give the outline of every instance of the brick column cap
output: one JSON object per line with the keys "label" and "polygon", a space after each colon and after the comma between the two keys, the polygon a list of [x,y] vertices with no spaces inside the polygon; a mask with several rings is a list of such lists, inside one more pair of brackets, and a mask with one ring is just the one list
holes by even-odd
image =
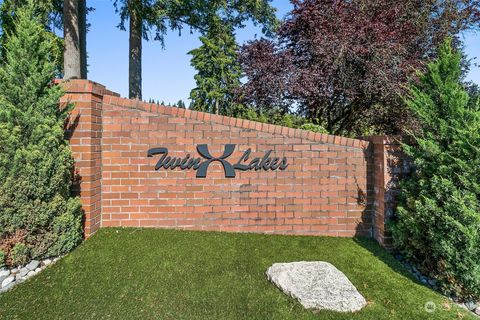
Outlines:
{"label": "brick column cap", "polygon": [[70,79],[72,80],[55,79],[53,83],[62,85],[67,93],[91,93],[100,96],[106,95],[120,97],[118,93],[106,89],[106,87],[100,84],[93,81],[82,79]]}

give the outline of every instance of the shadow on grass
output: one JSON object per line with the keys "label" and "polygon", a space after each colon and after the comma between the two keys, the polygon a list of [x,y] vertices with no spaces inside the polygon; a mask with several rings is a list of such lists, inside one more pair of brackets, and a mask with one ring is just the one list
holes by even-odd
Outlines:
{"label": "shadow on grass", "polygon": [[388,251],[378,244],[374,239],[368,238],[355,237],[354,242],[370,252],[378,259],[388,266],[392,270],[408,278],[416,283],[421,285],[429,289],[432,289],[420,281],[399,261]]}

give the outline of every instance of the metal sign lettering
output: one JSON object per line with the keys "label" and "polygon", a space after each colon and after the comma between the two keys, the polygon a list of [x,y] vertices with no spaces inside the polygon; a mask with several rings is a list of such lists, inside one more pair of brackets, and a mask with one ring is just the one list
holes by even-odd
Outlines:
{"label": "metal sign lettering", "polygon": [[246,150],[235,165],[226,160],[232,155],[235,150],[236,144],[226,144],[223,154],[219,157],[215,157],[211,155],[206,144],[199,144],[196,149],[202,158],[195,158],[188,154],[183,158],[169,157],[167,148],[153,148],[148,150],[147,156],[152,157],[156,155],[162,155],[155,166],[155,170],[180,168],[182,170],[187,170],[192,169],[197,171],[196,178],[206,178],[208,169],[211,163],[218,162],[222,165],[226,178],[235,178],[236,174],[235,170],[245,171],[254,170],[256,171],[261,170],[285,170],[289,165],[286,158],[270,157],[273,150],[268,150],[262,158],[254,158],[248,163],[251,153],[251,149]]}

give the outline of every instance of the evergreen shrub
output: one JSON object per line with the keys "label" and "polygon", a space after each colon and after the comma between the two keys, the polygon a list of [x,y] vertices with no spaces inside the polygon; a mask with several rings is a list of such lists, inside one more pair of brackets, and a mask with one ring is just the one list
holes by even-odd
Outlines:
{"label": "evergreen shrub", "polygon": [[60,108],[59,101],[63,94],[62,87],[51,84],[57,73],[58,62],[53,50],[55,43],[40,21],[34,2],[29,0],[28,5],[20,7],[15,17],[15,33],[6,35],[5,60],[0,67],[0,247],[4,252],[7,264],[14,265],[23,264],[29,260],[58,255],[68,252],[82,240],[82,212],[79,198],[71,195],[71,189],[73,174],[73,159],[68,143],[64,137],[64,124],[70,110],[66,108]]}
{"label": "evergreen shrub", "polygon": [[406,101],[409,107],[415,112],[422,124],[422,132],[413,136],[414,144],[404,146],[404,150],[414,162],[414,173],[402,183],[401,204],[391,227],[395,246],[424,273],[438,280],[439,285],[445,293],[464,299],[480,298],[480,110],[478,102],[473,103],[469,102],[469,96],[461,79],[461,55],[452,48],[449,40],[440,47],[437,60],[429,64],[426,73],[420,74],[419,81],[412,85]]}

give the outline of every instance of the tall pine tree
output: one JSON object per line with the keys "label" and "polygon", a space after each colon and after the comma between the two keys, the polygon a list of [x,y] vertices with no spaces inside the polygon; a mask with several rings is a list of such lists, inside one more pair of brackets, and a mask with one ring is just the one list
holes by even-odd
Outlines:
{"label": "tall pine tree", "polygon": [[64,80],[73,79],[87,79],[87,55],[86,44],[87,22],[86,17],[87,13],[86,0],[63,0],[63,20],[64,42],[64,50],[63,54],[64,60],[63,76]]}
{"label": "tall pine tree", "polygon": [[120,16],[119,29],[126,30],[125,23],[129,19],[129,97],[141,100],[142,94],[142,39],[147,40],[151,39],[150,31],[155,30],[154,40],[158,40],[163,44],[164,36],[168,30],[176,30],[180,31],[185,27],[198,31],[203,34],[208,30],[216,17],[220,17],[230,25],[237,27],[244,27],[245,21],[250,20],[255,24],[261,24],[264,32],[271,33],[276,27],[278,22],[275,16],[275,10],[270,4],[271,0],[179,0],[114,0],[114,5]]}
{"label": "tall pine tree", "polygon": [[5,44],[5,61],[0,67],[0,236],[0,248],[7,256],[7,264],[24,264],[29,259],[60,255],[74,248],[82,239],[81,208],[79,198],[71,196],[70,189],[72,184],[73,160],[68,143],[64,138],[63,126],[69,110],[59,106],[59,100],[63,93],[61,87],[52,85],[52,81],[55,76],[58,56],[52,53],[53,42],[51,37],[42,24],[35,3],[31,0],[26,5],[18,9],[15,18],[15,33],[7,36]]}
{"label": "tall pine tree", "polygon": [[191,108],[195,110],[225,115],[232,115],[235,109],[234,94],[235,90],[240,86],[241,69],[237,59],[237,54],[238,46],[236,42],[232,26],[224,22],[220,18],[216,17],[210,25],[208,31],[205,35],[200,37],[202,45],[200,47],[189,52],[192,56],[191,65],[198,71],[194,77],[196,81],[196,86],[191,92],[190,97],[192,101]]}

